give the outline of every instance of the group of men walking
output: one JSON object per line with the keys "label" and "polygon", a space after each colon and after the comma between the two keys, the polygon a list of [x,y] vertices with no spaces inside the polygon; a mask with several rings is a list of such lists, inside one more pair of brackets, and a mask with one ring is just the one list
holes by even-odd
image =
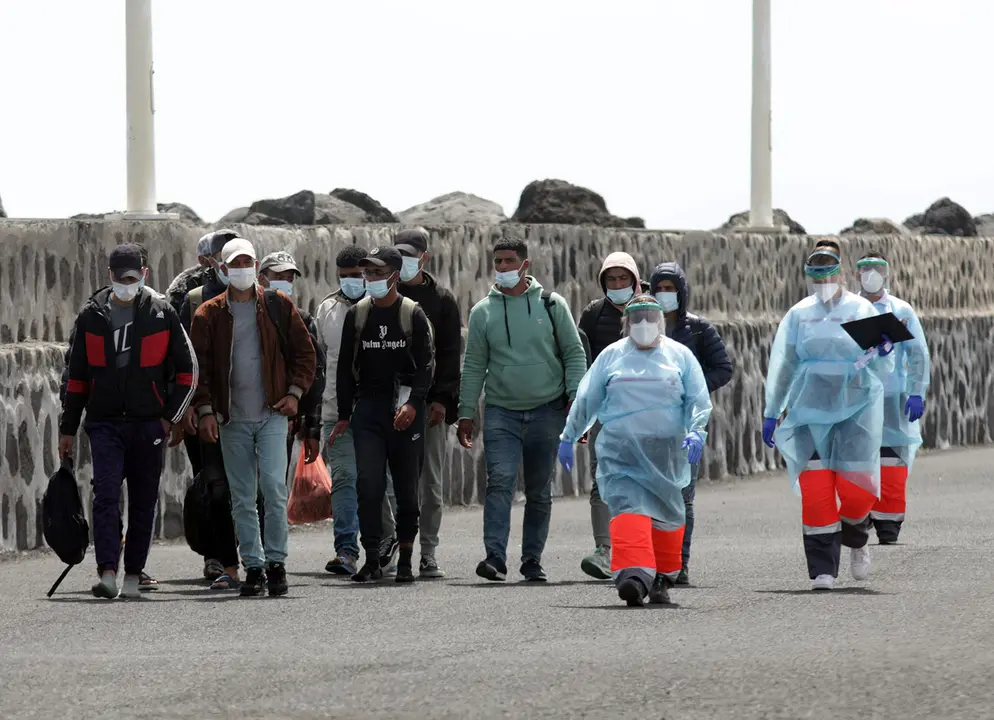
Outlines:
{"label": "group of men walking", "polygon": [[[520,573],[528,582],[548,579],[541,563],[551,520],[553,466],[562,453],[567,417],[588,368],[606,349],[627,337],[633,299],[643,311],[658,314],[660,333],[689,350],[709,394],[731,381],[733,366],[719,334],[707,321],[689,312],[689,287],[682,267],[669,261],[652,268],[647,284],[630,254],[616,251],[605,259],[599,276],[602,295],[585,307],[577,324],[564,297],[543,288],[531,273],[527,244],[503,238],[493,247],[494,285],[471,310],[463,354],[462,315],[453,294],[428,272],[430,234],[420,227],[398,232],[392,245],[373,248],[347,246],[335,258],[339,289],[322,300],[313,317],[293,303],[294,283],[302,276],[291,253],[282,250],[258,260],[254,246],[231,229],[208,233],[198,243],[198,266],[179,275],[164,296],[145,286],[147,259],[139,245],[121,245],[110,255],[109,282],[86,303],[76,322],[67,355],[60,452],[69,456],[84,409],[94,462],[94,531],[100,580],[92,589],[98,598],[131,597],[157,584],[145,571],[165,447],[184,443],[192,467],[209,489],[210,531],[203,570],[214,591],[237,590],[244,596],[286,594],[288,464],[295,437],[303,443],[305,463],[322,456],[332,476],[334,553],[325,570],[364,583],[392,575],[399,582],[445,577],[437,553],[442,514],[442,477],[452,424],[462,447],[474,446],[480,397],[485,394],[482,437],[487,471],[483,535],[485,555],[475,573],[490,581],[506,580],[512,500],[519,470],[523,470],[525,502]],[[580,562],[583,572],[603,580],[618,575],[619,563],[612,563],[612,512],[599,495],[596,452],[592,454],[591,521],[595,551]],[[676,584],[688,584],[695,494],[709,404],[702,400],[698,448],[690,453],[690,481],[682,490],[684,525]],[[122,541],[121,484],[129,484],[128,542]],[[592,413],[590,430],[578,441],[593,444],[602,427]],[[123,585],[117,579],[121,547],[125,546]]]}

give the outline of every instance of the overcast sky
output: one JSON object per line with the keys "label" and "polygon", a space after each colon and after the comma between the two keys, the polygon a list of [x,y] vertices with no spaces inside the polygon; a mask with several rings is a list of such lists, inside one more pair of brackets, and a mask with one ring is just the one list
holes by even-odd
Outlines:
{"label": "overcast sky", "polygon": [[[655,228],[712,228],[749,204],[751,2],[744,0],[508,0],[487,3],[450,0],[335,2],[315,0],[154,0],[154,34],[158,201],[187,203],[209,221],[256,199],[345,186],[362,190],[395,211],[459,189],[497,201],[513,214],[521,189],[533,179],[555,176],[601,192],[614,214],[643,216]],[[859,216],[905,217],[947,194],[976,214],[994,212],[994,137],[990,43],[994,6],[992,0],[773,0],[773,84],[774,202],[813,232],[836,232]],[[0,196],[10,216],[49,217],[123,209],[126,201],[124,0],[0,0]]]}

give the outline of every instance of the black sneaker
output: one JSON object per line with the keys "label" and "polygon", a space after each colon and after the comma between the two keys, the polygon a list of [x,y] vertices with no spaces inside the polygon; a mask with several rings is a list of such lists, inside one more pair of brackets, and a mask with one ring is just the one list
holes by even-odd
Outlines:
{"label": "black sneaker", "polygon": [[506,566],[504,562],[495,558],[490,557],[480,562],[476,569],[476,574],[485,579],[492,581],[502,582],[506,580],[507,572]]}
{"label": "black sneaker", "polygon": [[240,597],[255,597],[264,595],[266,591],[267,580],[263,568],[254,567],[246,569],[246,577],[240,589]]}
{"label": "black sneaker", "polygon": [[288,595],[288,586],[285,567],[284,563],[269,563],[267,569],[267,577],[268,593],[270,597],[276,597]]}
{"label": "black sneaker", "polygon": [[533,582],[546,582],[548,578],[544,570],[538,561],[534,559],[529,559],[522,564],[520,568],[520,572],[524,577],[526,581]]}
{"label": "black sneaker", "polygon": [[681,570],[677,578],[676,577],[675,585],[680,586],[690,586],[689,577],[689,571],[686,565]]}
{"label": "black sneaker", "polygon": [[400,548],[398,539],[394,537],[388,542],[381,545],[379,556],[379,567],[386,568],[395,563]]}
{"label": "black sneaker", "polygon": [[647,592],[645,585],[637,578],[633,577],[629,577],[618,584],[618,594],[621,599],[626,601],[628,607],[644,607],[644,602]]}
{"label": "black sneaker", "polygon": [[415,577],[412,566],[411,564],[399,563],[397,567],[395,582],[400,583],[410,583],[415,581]]}
{"label": "black sneaker", "polygon": [[671,582],[665,575],[657,574],[648,595],[648,602],[651,604],[662,604],[667,605],[672,604],[668,592]]}
{"label": "black sneaker", "polygon": [[383,576],[383,571],[379,564],[379,559],[373,559],[369,558],[366,562],[355,574],[351,576],[351,580],[357,582],[366,582],[380,580]]}

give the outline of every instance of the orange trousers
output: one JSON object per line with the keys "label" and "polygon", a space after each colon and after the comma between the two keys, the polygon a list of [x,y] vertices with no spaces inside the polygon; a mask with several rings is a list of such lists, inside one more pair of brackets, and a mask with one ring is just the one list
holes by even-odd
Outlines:
{"label": "orange trousers", "polygon": [[650,583],[656,574],[662,574],[674,581],[682,567],[682,550],[684,525],[674,530],[664,530],[648,516],[631,513],[624,513],[612,518],[610,525],[610,533],[612,545],[611,568],[616,580],[627,571],[640,571],[641,575],[648,576]]}
{"label": "orange trousers", "polygon": [[908,476],[908,467],[901,465],[881,465],[881,498],[873,505],[872,512],[874,520],[886,520],[903,521],[906,510],[906,488]]}
{"label": "orange trousers", "polygon": [[821,463],[813,462],[800,476],[804,545],[809,574],[812,579],[822,574],[837,577],[842,544],[854,548],[863,547],[868,541],[870,526],[870,512],[877,499],[872,493],[839,476],[835,471],[818,467]]}

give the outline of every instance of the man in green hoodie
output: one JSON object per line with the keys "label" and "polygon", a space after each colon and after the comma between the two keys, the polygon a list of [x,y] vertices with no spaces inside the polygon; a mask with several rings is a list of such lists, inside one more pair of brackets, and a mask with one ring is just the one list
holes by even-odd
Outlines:
{"label": "man in green hoodie", "polygon": [[523,464],[526,502],[523,525],[521,574],[529,581],[546,581],[541,559],[548,533],[551,514],[551,483],[559,440],[570,405],[586,369],[586,355],[567,302],[557,294],[545,291],[535,278],[527,274],[529,266],[527,244],[519,239],[502,239],[494,247],[495,284],[486,298],[475,305],[471,312],[460,387],[458,436],[461,445],[471,449],[475,414],[481,393],[486,389],[483,438],[488,477],[484,511],[484,541],[487,557],[475,569],[478,576],[494,581],[505,581],[512,499],[519,468]]}

